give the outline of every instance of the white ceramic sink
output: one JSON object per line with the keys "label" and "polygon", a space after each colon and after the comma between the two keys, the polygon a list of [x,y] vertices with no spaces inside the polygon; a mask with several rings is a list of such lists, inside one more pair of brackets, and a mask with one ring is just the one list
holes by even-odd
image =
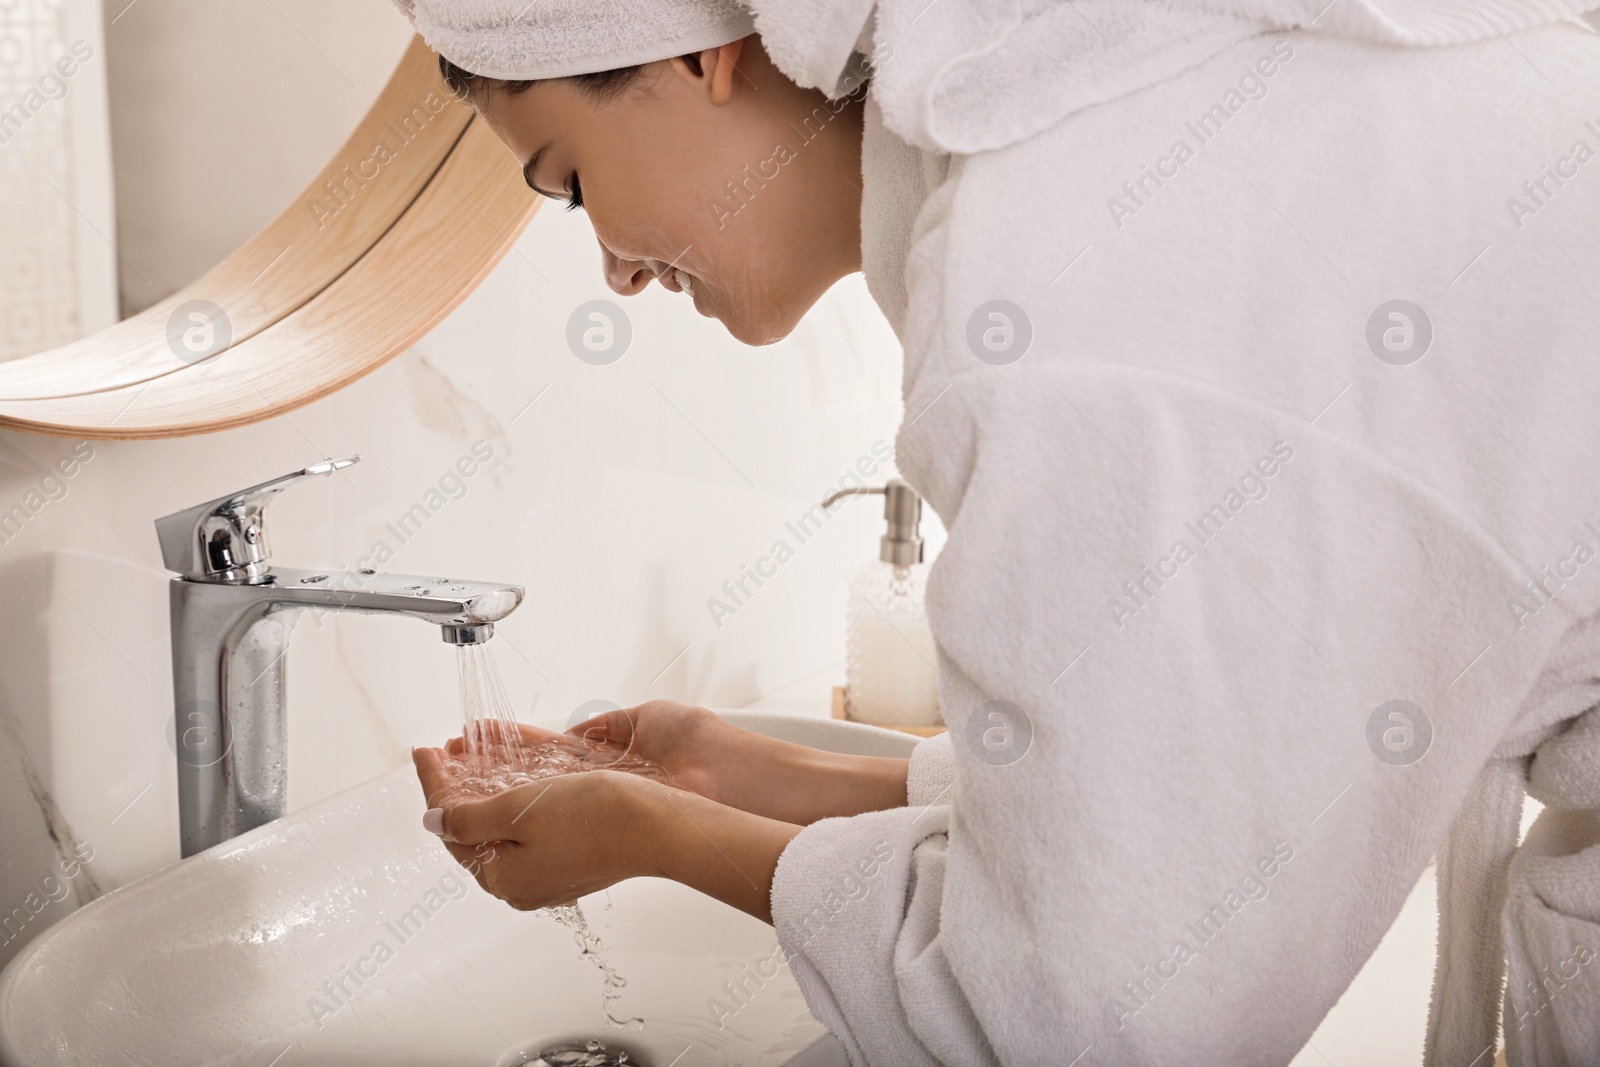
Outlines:
{"label": "white ceramic sink", "polygon": [[[0,1062],[9,1067],[57,1065],[401,1065],[503,1067],[550,1046],[596,1038],[649,1066],[844,1064],[839,1047],[809,1012],[786,967],[760,985],[746,977],[744,1005],[718,1025],[710,1001],[736,1007],[723,986],[772,957],[778,943],[770,926],[673,882],[635,878],[579,902],[627,985],[615,1011],[647,1020],[643,1030],[609,1029],[602,1021],[602,977],[552,915],[516,912],[481,891],[418,821],[424,804],[413,771],[407,765],[113,892],[58,923],[24,950],[0,976]],[[803,716],[728,711],[724,717],[740,727],[839,752],[905,756],[916,739],[873,727]]]}

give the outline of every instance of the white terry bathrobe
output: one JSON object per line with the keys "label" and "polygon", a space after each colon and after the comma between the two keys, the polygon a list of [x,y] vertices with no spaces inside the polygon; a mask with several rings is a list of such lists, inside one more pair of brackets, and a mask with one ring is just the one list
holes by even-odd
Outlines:
{"label": "white terry bathrobe", "polygon": [[[1600,36],[1570,14],[1593,4],[1478,0],[1239,2],[1217,16],[1192,3],[751,0],[768,52],[794,80],[833,93],[851,52],[878,52],[867,108],[862,216],[866,279],[906,348],[900,468],[949,528],[928,592],[948,734],[919,744],[910,762],[910,807],[811,824],[782,853],[771,894],[775,925],[809,1004],[859,1064],[1283,1064],[1299,1050],[1378,943],[1431,856],[1439,854],[1441,941],[1426,1054],[1430,1065],[1490,1064],[1502,992],[1511,1064],[1600,1064],[1600,493]],[[1521,849],[1516,834],[1525,790],[1549,806]]]}

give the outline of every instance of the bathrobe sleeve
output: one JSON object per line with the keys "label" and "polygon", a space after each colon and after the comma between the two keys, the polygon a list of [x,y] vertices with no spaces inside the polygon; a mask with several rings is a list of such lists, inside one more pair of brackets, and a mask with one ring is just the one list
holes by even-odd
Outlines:
{"label": "bathrobe sleeve", "polygon": [[[889,904],[920,881],[923,896],[911,942],[937,939],[950,792],[954,784],[954,755],[948,733],[921,740],[913,750],[907,773],[908,808],[816,823],[817,833],[803,832],[782,853],[774,878],[774,927],[811,1010],[845,1046],[852,1064],[896,1062],[881,1042],[869,1039],[863,1047],[839,997],[854,1005],[865,1005],[891,1040],[887,1048],[910,1050],[925,1063],[981,1063],[993,1060],[968,1012],[954,1032],[955,1041],[932,1043],[945,1054],[924,1051],[900,1016],[895,979],[900,909]],[[848,988],[830,963],[842,952],[852,956],[847,942],[856,937],[864,920],[874,930],[874,947],[856,958]],[[931,957],[932,989],[948,987],[949,981],[935,954]],[[958,995],[945,998],[942,1007],[961,1013],[966,1009]]]}
{"label": "bathrobe sleeve", "polygon": [[954,756],[950,736],[947,732],[922,740],[914,749],[908,765],[907,786],[908,806],[919,807],[945,802],[954,781]]}

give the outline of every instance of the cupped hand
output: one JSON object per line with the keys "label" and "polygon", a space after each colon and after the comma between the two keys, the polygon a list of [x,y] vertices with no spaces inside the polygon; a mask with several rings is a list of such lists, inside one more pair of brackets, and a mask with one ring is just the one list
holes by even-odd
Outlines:
{"label": "cupped hand", "polygon": [[[517,724],[524,745],[556,745],[579,754],[590,765],[640,773],[658,767],[672,784],[715,800],[726,800],[722,784],[737,737],[745,732],[732,727],[709,709],[658,699],[626,709],[612,710],[579,723],[561,733],[526,724]],[[459,736],[446,743],[446,753],[458,757],[466,751],[465,740]]]}
{"label": "cupped hand", "polygon": [[460,795],[445,750],[419,747],[412,755],[430,810],[424,824],[439,833],[447,848],[485,890],[521,911],[572,904],[578,897],[604,889],[625,878],[657,872],[656,858],[647,846],[652,837],[644,832],[652,810],[648,791],[662,787],[642,777],[605,769],[547,777],[482,799]]}
{"label": "cupped hand", "polygon": [[[742,811],[791,824],[806,825],[823,818],[853,815],[906,804],[908,761],[903,758],[846,755],[808,747],[733,726],[706,708],[659,700],[605,713],[575,725],[562,734],[519,723],[519,742],[524,745],[554,744],[577,756],[586,774],[598,766],[663,780],[665,784]],[[460,757],[466,746],[458,737],[447,744],[448,754]]]}

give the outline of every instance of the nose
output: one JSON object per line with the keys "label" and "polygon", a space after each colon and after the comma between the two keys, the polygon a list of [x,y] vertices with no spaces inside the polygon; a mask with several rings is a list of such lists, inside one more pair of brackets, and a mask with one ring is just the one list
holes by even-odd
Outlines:
{"label": "nose", "polygon": [[607,283],[616,293],[626,296],[634,295],[643,290],[657,274],[643,261],[622,258],[616,255],[601,242],[603,272]]}

